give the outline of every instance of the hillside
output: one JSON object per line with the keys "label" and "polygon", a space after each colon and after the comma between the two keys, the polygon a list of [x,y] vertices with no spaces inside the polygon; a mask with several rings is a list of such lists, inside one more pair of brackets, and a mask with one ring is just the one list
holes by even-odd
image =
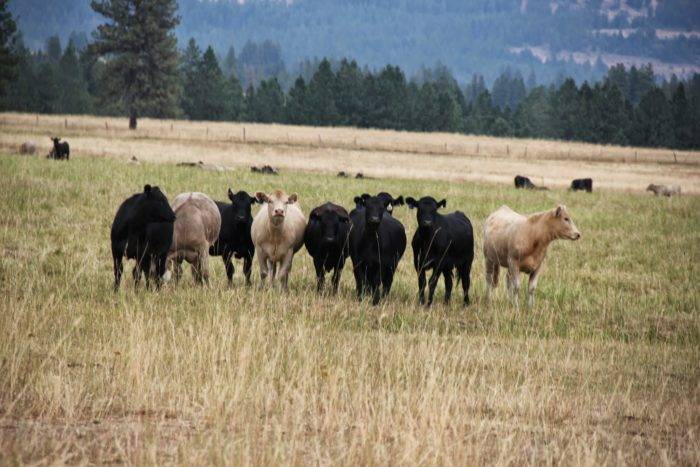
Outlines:
{"label": "hillside", "polygon": [[[423,67],[443,63],[452,69],[458,80],[465,81],[474,73],[483,73],[489,82],[506,66],[518,68],[525,75],[533,71],[539,82],[548,82],[563,74],[571,75],[581,80],[600,76],[608,65],[621,62],[631,65],[652,62],[659,73],[685,75],[700,71],[700,3],[690,0],[559,0],[552,2],[520,0],[475,0],[467,3],[455,0],[372,0],[297,0],[293,1],[249,0],[242,2],[230,0],[180,0],[181,25],[176,32],[181,44],[191,36],[202,44],[211,44],[223,55],[232,44],[239,51],[248,40],[272,40],[281,44],[284,60],[291,71],[303,59],[324,56],[335,58],[348,56],[374,68],[393,62],[413,74]],[[28,45],[33,48],[41,47],[48,35],[59,34],[65,43],[72,32],[88,34],[101,20],[91,11],[87,0],[69,0],[48,3],[43,0],[14,0],[10,4]]]}

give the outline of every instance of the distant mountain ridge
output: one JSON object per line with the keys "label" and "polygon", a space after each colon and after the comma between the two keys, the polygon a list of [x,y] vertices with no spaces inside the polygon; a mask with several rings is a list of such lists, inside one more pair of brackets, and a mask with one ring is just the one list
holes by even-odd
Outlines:
{"label": "distant mountain ridge", "polygon": [[[507,0],[279,0],[179,0],[182,25],[176,30],[181,46],[192,36],[202,45],[210,44],[222,55],[232,45],[240,51],[246,41],[270,39],[281,44],[283,57],[289,69],[303,59],[326,56],[331,58],[352,57],[362,64],[377,68],[389,63],[399,65],[410,74],[439,63],[446,65],[464,83],[475,73],[482,73],[490,82],[506,67],[518,70],[524,75],[534,72],[539,82],[548,82],[565,73],[581,80],[598,78],[616,58],[628,65],[652,62],[657,73],[686,75],[700,71],[700,0]],[[59,34],[64,44],[72,31],[89,34],[102,20],[90,10],[89,0],[10,0],[9,8],[16,16],[26,44],[33,48],[41,47],[48,35]]]}

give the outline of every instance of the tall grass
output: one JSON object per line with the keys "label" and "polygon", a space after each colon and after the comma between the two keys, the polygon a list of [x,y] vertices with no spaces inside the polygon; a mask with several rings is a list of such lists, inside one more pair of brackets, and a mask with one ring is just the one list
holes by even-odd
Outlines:
{"label": "tall grass", "polygon": [[[697,463],[700,458],[700,319],[699,315],[700,199],[692,196],[670,199],[606,191],[584,194],[564,191],[526,192],[496,185],[396,179],[358,180],[292,171],[273,177],[239,171],[214,173],[154,164],[127,166],[116,161],[78,158],[67,163],[2,155],[0,194],[0,464],[20,462],[58,463],[69,462],[304,464],[626,463],[630,464]],[[304,213],[328,199],[350,207],[353,195],[384,190],[396,195],[447,197],[449,210],[460,209],[471,218],[478,238],[472,278],[472,306],[463,309],[458,292],[449,305],[442,305],[442,285],[432,309],[419,307],[410,246],[401,263],[391,295],[378,308],[355,300],[349,262],[337,298],[316,295],[312,263],[304,249],[295,258],[288,294],[256,287],[244,287],[238,262],[234,287],[228,289],[221,260],[213,259],[213,281],[208,289],[196,286],[189,273],[180,285],[168,284],[158,293],[137,289],[126,279],[118,293],[113,293],[108,229],[119,202],[148,183],[160,185],[171,197],[193,189],[224,200],[227,188],[265,191],[279,187],[299,193]],[[584,237],[578,243],[559,241],[551,247],[532,312],[514,310],[501,289],[490,307],[484,304],[483,257],[480,250],[483,219],[502,203],[526,213],[550,208],[564,202]],[[406,225],[409,238],[415,230],[415,212],[398,207],[394,214]]]}

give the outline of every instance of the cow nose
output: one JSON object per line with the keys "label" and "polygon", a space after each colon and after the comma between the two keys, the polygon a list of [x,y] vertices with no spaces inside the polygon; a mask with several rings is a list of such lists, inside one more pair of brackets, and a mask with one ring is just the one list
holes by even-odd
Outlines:
{"label": "cow nose", "polygon": [[240,216],[236,216],[236,218],[235,218],[238,222],[242,222],[246,220],[246,217],[241,215]]}
{"label": "cow nose", "polygon": [[281,209],[275,209],[274,212],[275,215],[283,215],[284,211]]}
{"label": "cow nose", "polygon": [[581,238],[581,234],[577,232],[576,234],[575,232],[574,239],[577,240]]}
{"label": "cow nose", "polygon": [[381,221],[380,220],[378,216],[372,216],[371,218],[370,216],[369,222],[373,224],[377,224]]}
{"label": "cow nose", "polygon": [[334,237],[330,236],[325,236],[323,240],[327,243],[330,243],[334,241]]}
{"label": "cow nose", "polygon": [[421,223],[425,226],[431,226],[433,223],[433,221],[431,220],[425,220]]}

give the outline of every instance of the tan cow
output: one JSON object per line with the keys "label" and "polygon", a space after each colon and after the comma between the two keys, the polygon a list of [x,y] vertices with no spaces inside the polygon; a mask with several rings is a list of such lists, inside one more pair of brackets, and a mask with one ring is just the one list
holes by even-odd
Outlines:
{"label": "tan cow", "polygon": [[483,247],[486,268],[487,300],[489,299],[492,289],[498,285],[500,267],[508,268],[507,283],[509,291],[517,309],[518,306],[518,293],[520,285],[520,272],[529,273],[528,308],[532,307],[540,270],[549,245],[554,240],[561,239],[578,240],[581,235],[568,214],[565,206],[561,205],[554,209],[525,217],[504,205],[489,216],[484,224],[484,240]]}
{"label": "tan cow", "polygon": [[269,195],[258,191],[255,196],[263,205],[254,218],[251,229],[251,237],[254,244],[260,269],[261,282],[264,283],[269,274],[272,282],[279,281],[284,289],[287,290],[288,277],[291,270],[293,256],[302,247],[306,223],[306,219],[297,202],[297,193],[287,195],[283,190],[276,190]]}
{"label": "tan cow", "polygon": [[646,191],[651,191],[657,196],[665,196],[670,197],[675,195],[680,196],[681,192],[681,187],[678,185],[661,185],[651,184],[647,187]]}
{"label": "tan cow", "polygon": [[205,194],[196,192],[181,193],[172,201],[171,206],[176,215],[174,226],[173,239],[168,255],[168,260],[174,263],[175,280],[180,280],[182,273],[182,264],[183,260],[191,264],[194,277],[198,283],[209,282],[209,268],[208,263],[210,246],[217,240],[221,225],[221,215],[214,201]]}
{"label": "tan cow", "polygon": [[19,154],[34,154],[36,151],[36,147],[37,149],[36,143],[33,141],[29,140],[24,142],[19,146]]}

